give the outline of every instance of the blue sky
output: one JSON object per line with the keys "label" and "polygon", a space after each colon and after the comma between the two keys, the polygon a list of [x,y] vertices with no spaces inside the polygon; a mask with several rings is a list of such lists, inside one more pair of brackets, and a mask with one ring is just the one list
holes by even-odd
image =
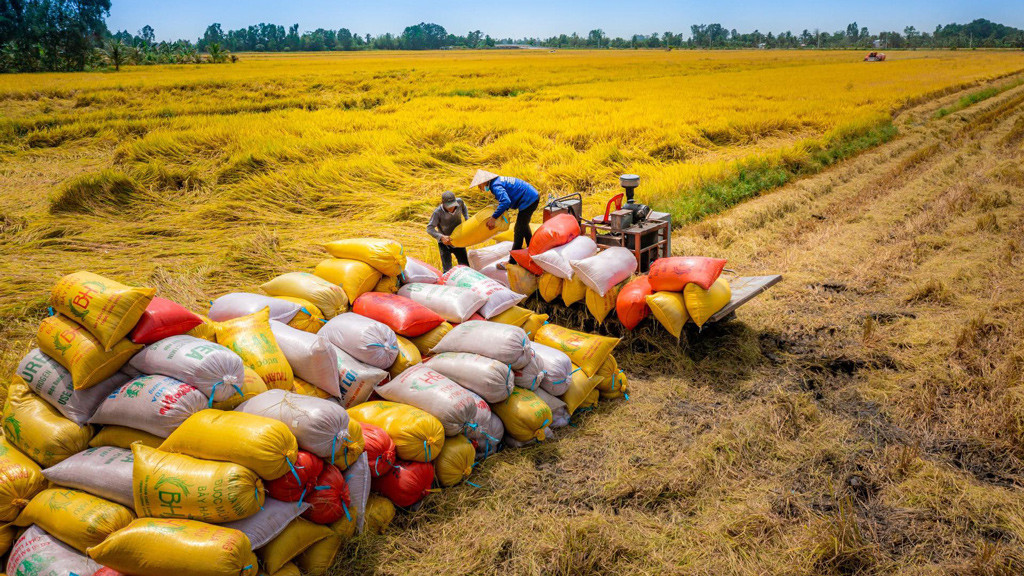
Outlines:
{"label": "blue sky", "polygon": [[585,32],[599,27],[612,37],[668,31],[688,31],[691,24],[716,22],[741,31],[800,31],[804,29],[840,30],[853,21],[874,31],[899,29],[909,24],[930,32],[936,25],[984,18],[1024,29],[1024,7],[1019,0],[905,0],[901,1],[855,0],[775,0],[771,2],[745,2],[730,0],[507,0],[501,2],[477,0],[368,0],[352,2],[332,0],[113,0],[108,28],[135,32],[147,24],[154,27],[158,39],[199,38],[208,24],[219,21],[226,30],[263,22],[285,25],[299,24],[301,30],[345,27],[362,34],[399,33],[408,25],[423,21],[439,23],[451,32],[462,34],[478,29],[495,37],[551,36],[558,33]]}

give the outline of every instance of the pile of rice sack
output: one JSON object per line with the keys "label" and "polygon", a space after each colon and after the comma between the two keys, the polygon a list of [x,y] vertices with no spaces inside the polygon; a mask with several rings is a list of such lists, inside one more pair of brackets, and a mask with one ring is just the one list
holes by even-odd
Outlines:
{"label": "pile of rice sack", "polygon": [[526,297],[466,266],[443,275],[425,263],[405,256],[396,241],[364,239],[332,242],[325,247],[332,256],[310,272],[290,272],[262,284],[259,293],[230,293],[215,299],[204,316],[155,295],[155,289],[129,286],[88,272],[69,274],[51,290],[51,314],[38,328],[37,346],[24,357],[10,383],[0,442],[0,519],[9,524],[0,530],[0,554],[7,554],[7,574],[254,576],[258,574],[326,574],[344,542],[358,533],[383,531],[400,507],[415,507],[429,492],[465,482],[477,463],[499,451],[544,440],[576,412],[625,393],[627,380],[611,356],[618,339],[582,333],[547,323],[545,318],[517,305]]}
{"label": "pile of rice sack", "polygon": [[[497,242],[493,245],[468,251],[470,266],[491,278],[506,284],[512,291],[529,296],[537,292],[545,302],[553,303],[560,299],[565,306],[583,304],[599,324],[616,316],[624,328],[632,330],[651,314],[672,335],[679,338],[686,321],[691,320],[700,328],[731,300],[729,283],[720,276],[726,260],[701,257],[673,257],[659,259],[652,264],[650,274],[635,276],[637,261],[632,251],[621,247],[610,247],[600,250],[594,240],[581,234],[579,223],[570,214],[559,214],[539,226],[527,248],[512,251],[512,242]],[[507,266],[507,277],[499,266],[511,256],[517,264]]]}

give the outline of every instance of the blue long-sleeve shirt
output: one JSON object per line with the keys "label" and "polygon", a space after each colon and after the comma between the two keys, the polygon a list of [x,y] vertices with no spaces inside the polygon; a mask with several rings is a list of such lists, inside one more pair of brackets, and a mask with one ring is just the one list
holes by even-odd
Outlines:
{"label": "blue long-sleeve shirt", "polygon": [[506,177],[499,177],[490,183],[490,190],[498,202],[498,206],[493,215],[495,219],[500,218],[505,211],[509,209],[521,210],[528,207],[539,200],[539,194],[537,190],[525,181],[516,178]]}

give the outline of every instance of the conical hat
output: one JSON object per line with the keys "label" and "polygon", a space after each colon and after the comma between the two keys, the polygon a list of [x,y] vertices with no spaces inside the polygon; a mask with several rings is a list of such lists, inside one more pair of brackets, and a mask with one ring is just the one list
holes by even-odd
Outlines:
{"label": "conical hat", "polygon": [[492,173],[485,170],[477,170],[471,183],[469,187],[475,187],[479,185],[484,183],[489,182],[499,177],[497,174]]}

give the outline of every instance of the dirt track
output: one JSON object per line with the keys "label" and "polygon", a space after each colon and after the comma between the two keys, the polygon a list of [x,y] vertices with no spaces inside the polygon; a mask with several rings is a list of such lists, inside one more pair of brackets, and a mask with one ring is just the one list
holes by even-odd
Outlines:
{"label": "dirt track", "polygon": [[[738,321],[702,334],[670,374],[634,382],[631,401],[605,404],[558,442],[504,454],[486,463],[474,479],[482,488],[464,487],[438,495],[386,536],[351,545],[354,561],[341,572],[442,573],[927,574],[1018,574],[1024,570],[1024,343],[1024,275],[1021,264],[1024,241],[1024,171],[1021,167],[1024,87],[1019,87],[938,120],[933,114],[965,94],[956,94],[904,111],[895,119],[902,136],[887,145],[676,233],[675,253],[723,255],[740,274],[783,273],[786,281],[740,311]],[[664,373],[664,367],[646,366],[646,373]]]}

